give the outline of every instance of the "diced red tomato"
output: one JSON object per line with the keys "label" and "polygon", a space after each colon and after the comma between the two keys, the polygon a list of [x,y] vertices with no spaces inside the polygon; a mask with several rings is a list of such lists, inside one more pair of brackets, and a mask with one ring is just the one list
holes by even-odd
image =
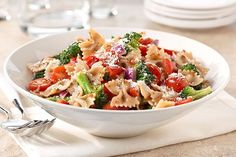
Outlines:
{"label": "diced red tomato", "polygon": [[104,84],[104,92],[108,97],[109,101],[110,100],[116,95],[114,94],[113,94]]}
{"label": "diced red tomato", "polygon": [[59,66],[54,69],[53,70],[53,71],[50,77],[50,80],[54,83],[58,82],[60,80],[65,79],[69,79],[70,77],[67,73],[65,67],[63,66]]}
{"label": "diced red tomato", "polygon": [[147,45],[153,42],[153,39],[148,37],[149,38],[141,38],[139,39],[139,43],[143,45]]}
{"label": "diced red tomato", "polygon": [[162,63],[163,68],[166,74],[169,75],[175,71],[176,67],[176,66],[175,62],[173,62],[168,59],[164,59]]}
{"label": "diced red tomato", "polygon": [[170,77],[168,78],[167,78],[165,82],[167,87],[172,88],[174,91],[179,92],[185,87],[188,86],[189,83],[188,83],[187,79],[180,77],[181,78],[175,77]]}
{"label": "diced red tomato", "polygon": [[146,56],[147,52],[147,46],[145,45],[140,44],[139,47],[139,48],[141,52],[141,54],[142,56]]}
{"label": "diced red tomato", "polygon": [[110,66],[106,67],[108,74],[109,72],[109,77],[112,78],[116,78],[116,77],[124,72],[124,69],[122,67],[118,66]]}
{"label": "diced red tomato", "polygon": [[94,56],[90,56],[86,58],[85,57],[86,64],[90,67],[95,63],[99,61],[100,60],[96,57]]}
{"label": "diced red tomato", "polygon": [[164,52],[170,55],[171,57],[173,54],[173,50],[165,49],[164,48]]}
{"label": "diced red tomato", "polygon": [[161,71],[158,66],[157,66],[153,64],[147,64],[148,67],[150,72],[156,77],[156,81],[158,85],[160,83],[161,75]]}
{"label": "diced red tomato", "polygon": [[57,100],[56,102],[64,104],[70,104],[68,102],[62,99]]}
{"label": "diced red tomato", "polygon": [[139,91],[134,87],[132,87],[128,89],[128,94],[133,97],[135,97],[139,96]]}
{"label": "diced red tomato", "polygon": [[103,106],[103,109],[106,110],[129,110],[129,108],[127,107],[118,107],[112,106],[109,104],[107,104]]}
{"label": "diced red tomato", "polygon": [[40,91],[44,91],[52,84],[50,80],[43,78],[39,78],[34,80],[33,80],[30,82],[29,83],[27,88],[31,91],[37,91],[35,92]]}
{"label": "diced red tomato", "polygon": [[176,106],[188,103],[193,101],[192,97],[188,97],[188,98],[178,101],[175,102],[175,106]]}

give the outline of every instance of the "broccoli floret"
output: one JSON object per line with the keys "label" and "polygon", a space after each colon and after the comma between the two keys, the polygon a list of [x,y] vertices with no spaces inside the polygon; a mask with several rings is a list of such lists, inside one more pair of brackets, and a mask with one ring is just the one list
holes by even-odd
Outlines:
{"label": "broccoli floret", "polygon": [[206,88],[200,90],[196,90],[192,87],[188,86],[186,86],[182,91],[180,96],[183,98],[188,98],[186,97],[191,96],[193,99],[194,100],[200,99],[201,98],[211,93],[212,93],[212,88],[209,86]]}
{"label": "broccoli floret", "polygon": [[77,81],[79,85],[80,85],[83,90],[84,94],[94,93],[96,94],[95,101],[95,106],[96,108],[100,108],[100,110],[103,106],[104,105],[109,101],[108,97],[104,92],[104,86],[102,85],[97,86],[93,86],[89,80],[86,74],[82,72],[79,72],[77,76]]}
{"label": "broccoli floret", "polygon": [[103,77],[103,80],[107,82],[110,81],[110,77],[108,72],[106,72]]}
{"label": "broccoli floret", "polygon": [[40,78],[43,78],[45,73],[45,70],[41,70],[43,71],[36,72],[34,75],[33,80]]}
{"label": "broccoli floret", "polygon": [[138,48],[139,46],[139,40],[142,36],[141,34],[134,32],[130,32],[132,33],[126,33],[123,38],[125,43],[125,47],[126,53],[131,52],[133,50]]}
{"label": "broccoli floret", "polygon": [[184,65],[180,68],[183,70],[191,70],[195,72],[199,75],[200,74],[198,70],[195,65],[191,63],[188,63]]}
{"label": "broccoli floret", "polygon": [[63,50],[59,55],[53,56],[57,59],[59,59],[61,64],[63,65],[69,63],[71,58],[76,57],[77,57],[78,53],[82,58],[82,52],[79,46],[79,43],[75,42],[70,45],[69,46],[66,50]]}
{"label": "broccoli floret", "polygon": [[104,105],[108,103],[109,101],[107,94],[105,94],[103,88],[102,89],[102,90],[96,94],[95,100],[94,104],[95,102],[95,107],[99,109],[102,109]]}
{"label": "broccoli floret", "polygon": [[149,71],[148,67],[141,61],[139,62],[135,65],[136,74],[136,78],[137,80],[141,80],[145,81],[146,84],[150,84],[155,78],[153,74]]}

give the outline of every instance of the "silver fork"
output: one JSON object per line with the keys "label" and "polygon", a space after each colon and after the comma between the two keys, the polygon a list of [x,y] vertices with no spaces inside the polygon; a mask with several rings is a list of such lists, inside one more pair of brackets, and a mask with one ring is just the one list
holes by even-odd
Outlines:
{"label": "silver fork", "polygon": [[11,87],[5,79],[4,77],[0,77],[0,86],[2,90],[8,98],[8,99],[12,100],[12,102],[16,108],[20,111],[21,115],[21,118],[19,119],[14,119],[8,110],[2,107],[0,107],[1,111],[4,112],[7,117],[7,120],[1,123],[1,127],[12,133],[17,134],[21,136],[31,136],[36,134],[40,134],[45,131],[49,129],[54,123],[56,118],[41,120],[32,120],[26,115],[21,103],[18,93]]}

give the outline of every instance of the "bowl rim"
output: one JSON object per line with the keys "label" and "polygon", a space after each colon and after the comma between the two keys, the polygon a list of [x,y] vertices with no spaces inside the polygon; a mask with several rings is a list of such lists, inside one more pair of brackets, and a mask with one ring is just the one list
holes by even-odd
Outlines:
{"label": "bowl rim", "polygon": [[194,42],[199,45],[204,46],[210,49],[214,52],[214,55],[217,55],[223,62],[224,63],[220,63],[225,67],[225,72],[226,78],[222,84],[210,94],[200,99],[181,105],[168,107],[166,108],[162,108],[146,110],[111,110],[97,109],[85,108],[69,105],[67,105],[51,101],[33,94],[17,85],[11,78],[8,74],[7,67],[8,64],[12,56],[18,51],[24,47],[30,44],[37,42],[46,38],[54,37],[67,34],[70,33],[78,33],[82,31],[88,31],[89,28],[82,29],[65,32],[60,33],[46,36],[37,38],[27,42],[23,44],[11,52],[5,60],[4,63],[3,68],[4,75],[9,83],[20,93],[25,96],[39,103],[40,103],[43,107],[44,103],[54,106],[58,106],[78,110],[82,112],[97,112],[102,113],[123,114],[132,114],[156,112],[160,112],[168,110],[173,110],[177,108],[183,108],[187,106],[191,106],[199,104],[202,104],[208,100],[213,98],[214,97],[221,91],[225,88],[228,83],[230,79],[230,69],[228,64],[223,56],[216,51],[216,50],[201,42],[187,37],[179,34],[166,32],[157,30],[141,28],[123,27],[95,27],[92,29],[99,30],[112,30],[124,30],[122,31],[128,30],[126,31],[131,30],[147,32],[152,32],[165,34],[173,36]]}

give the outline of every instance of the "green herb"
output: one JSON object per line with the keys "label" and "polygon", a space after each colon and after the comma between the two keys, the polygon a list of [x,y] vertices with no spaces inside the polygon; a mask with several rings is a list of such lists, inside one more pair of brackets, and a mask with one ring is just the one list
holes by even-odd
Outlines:
{"label": "green herb", "polygon": [[136,78],[137,80],[141,80],[145,81],[146,84],[150,84],[155,78],[153,74],[149,71],[148,67],[141,61],[139,62],[135,65],[136,74]]}
{"label": "green herb", "polygon": [[142,36],[141,34],[134,32],[130,32],[132,33],[126,33],[124,37],[123,38],[123,39],[125,43],[125,47],[126,53],[131,52],[133,50],[134,50],[138,49],[139,45],[139,40]]}
{"label": "green herb", "polygon": [[77,42],[75,42],[70,45],[69,46],[66,50],[64,50],[58,55],[54,56],[54,58],[59,59],[61,64],[63,65],[69,63],[71,58],[77,57],[78,53],[82,58],[82,52],[79,46],[79,43]]}
{"label": "green herb", "polygon": [[198,70],[195,65],[191,63],[188,63],[184,65],[180,68],[183,70],[191,70],[195,72],[199,75],[200,74]]}

